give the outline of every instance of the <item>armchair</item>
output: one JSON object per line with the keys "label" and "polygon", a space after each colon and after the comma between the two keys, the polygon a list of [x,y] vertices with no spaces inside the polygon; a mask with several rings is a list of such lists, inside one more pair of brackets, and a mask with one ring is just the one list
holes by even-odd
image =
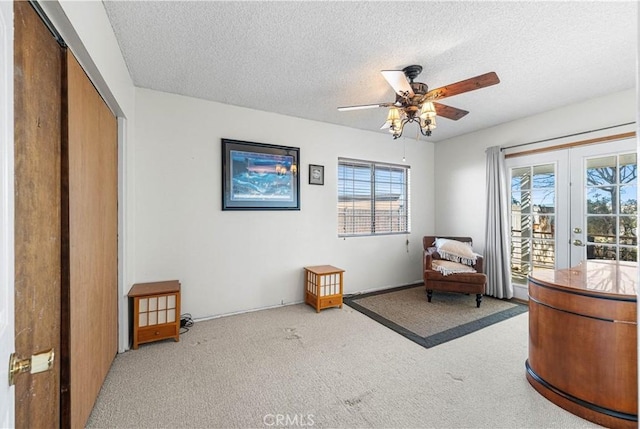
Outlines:
{"label": "armchair", "polygon": [[472,239],[468,237],[449,237],[423,236],[423,243],[424,254],[423,259],[423,277],[427,295],[428,302],[431,302],[433,291],[439,291],[463,293],[468,294],[476,294],[476,306],[480,307],[482,297],[486,289],[487,276],[483,273],[483,260],[482,256],[477,255],[475,264],[470,266],[477,272],[453,273],[446,275],[442,272],[434,269],[433,265],[433,261],[442,259],[433,243],[435,242],[436,238],[445,238],[472,244]]}

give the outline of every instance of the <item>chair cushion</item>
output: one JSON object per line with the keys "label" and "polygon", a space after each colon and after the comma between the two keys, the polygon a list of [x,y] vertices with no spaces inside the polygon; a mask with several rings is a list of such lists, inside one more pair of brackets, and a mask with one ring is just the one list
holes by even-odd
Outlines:
{"label": "chair cushion", "polygon": [[470,244],[454,240],[441,238],[437,238],[434,243],[437,249],[438,254],[444,259],[451,261],[468,265],[472,265],[476,263],[477,257]]}
{"label": "chair cushion", "polygon": [[483,273],[463,273],[448,275],[446,276],[440,272],[433,270],[428,270],[424,272],[424,277],[425,283],[432,281],[439,282],[448,282],[464,284],[464,283],[468,283],[484,285],[486,282],[486,275]]}
{"label": "chair cushion", "polygon": [[437,271],[441,272],[445,276],[452,274],[467,273],[476,273],[476,270],[469,266],[460,263],[447,260],[432,260],[432,268]]}

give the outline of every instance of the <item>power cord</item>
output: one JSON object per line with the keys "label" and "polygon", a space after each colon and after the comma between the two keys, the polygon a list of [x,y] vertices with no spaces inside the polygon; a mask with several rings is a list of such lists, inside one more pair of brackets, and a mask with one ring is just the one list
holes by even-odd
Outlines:
{"label": "power cord", "polygon": [[189,327],[193,326],[194,322],[190,313],[185,313],[180,316],[180,334],[184,334],[188,332],[189,331]]}

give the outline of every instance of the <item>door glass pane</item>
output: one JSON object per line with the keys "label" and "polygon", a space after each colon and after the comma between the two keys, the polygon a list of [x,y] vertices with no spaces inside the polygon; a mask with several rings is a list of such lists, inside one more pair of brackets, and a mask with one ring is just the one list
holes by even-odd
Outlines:
{"label": "door glass pane", "polygon": [[526,283],[527,276],[531,269],[529,262],[531,260],[530,251],[530,246],[531,240],[522,240],[518,238],[511,238],[511,261],[512,279],[514,282],[523,284]]}
{"label": "door glass pane", "polygon": [[611,246],[595,245],[587,245],[587,259],[610,260],[616,260],[616,247]]}
{"label": "door glass pane", "polygon": [[555,238],[555,215],[549,215],[537,214],[533,216],[534,222],[533,228],[534,230],[533,237],[536,238],[547,239],[551,239]]}
{"label": "door glass pane", "polygon": [[638,261],[637,248],[633,247],[621,247],[620,250],[620,261]]}
{"label": "door glass pane", "polygon": [[531,216],[525,215],[519,218],[520,223],[520,227],[512,229],[512,237],[519,237],[530,238],[532,234],[531,233]]}
{"label": "door glass pane", "polygon": [[512,205],[517,205],[520,213],[531,213],[531,191],[513,191],[511,199],[512,201]]}
{"label": "door glass pane", "polygon": [[551,269],[555,268],[555,245],[554,241],[548,240],[544,240],[534,239],[532,245],[533,243],[533,268],[546,268]]}
{"label": "door glass pane", "polygon": [[630,261],[637,260],[637,250],[633,247],[623,247],[637,245],[637,158],[636,153],[629,153],[610,156],[592,158],[587,160],[585,172],[586,176],[585,188],[586,204],[587,259],[619,260]]}
{"label": "door glass pane", "polygon": [[630,186],[624,185],[626,186],[620,186],[620,193],[619,200],[620,214],[624,214],[633,215],[637,214],[637,186],[634,185]]}
{"label": "door glass pane", "polygon": [[619,221],[620,240],[620,244],[625,245],[637,245],[637,216],[620,216]]}
{"label": "door glass pane", "polygon": [[611,192],[604,190],[599,187],[593,188],[587,188],[586,192],[587,198],[587,214],[609,214],[613,213],[613,209],[612,198]]}
{"label": "door glass pane", "polygon": [[616,217],[612,216],[587,216],[587,234],[589,242],[598,243],[616,243],[616,234],[617,230],[616,225]]}
{"label": "door glass pane", "polygon": [[554,268],[556,259],[555,250],[556,175],[555,164],[543,164],[524,167],[512,168],[511,173],[511,256],[512,282],[517,283],[526,283],[526,279],[532,268]]}
{"label": "door glass pane", "polygon": [[545,165],[539,165],[533,167],[533,188],[542,188],[555,189],[555,170],[553,164],[547,164]]}
{"label": "door glass pane", "polygon": [[527,190],[531,188],[530,181],[530,176],[531,172],[529,167],[522,168],[516,168],[512,170],[512,188],[514,191],[519,190]]}
{"label": "door glass pane", "polygon": [[620,155],[620,184],[637,184],[637,153],[631,153],[629,154]]}
{"label": "door glass pane", "polygon": [[588,186],[609,185],[617,183],[617,173],[616,156],[611,156],[607,157],[589,159],[587,162],[586,177]]}
{"label": "door glass pane", "polygon": [[534,189],[532,192],[532,201],[533,207],[535,211],[540,212],[546,213],[554,211],[554,206],[555,188],[549,189]]}

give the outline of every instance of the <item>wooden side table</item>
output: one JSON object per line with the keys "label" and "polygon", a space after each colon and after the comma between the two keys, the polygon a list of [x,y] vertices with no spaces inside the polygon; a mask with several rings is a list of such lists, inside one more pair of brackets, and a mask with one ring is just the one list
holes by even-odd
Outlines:
{"label": "wooden side table", "polygon": [[336,307],[342,308],[343,300],[343,274],[345,270],[329,265],[314,266],[304,267],[305,273],[305,302],[315,308],[318,313],[323,308]]}
{"label": "wooden side table", "polygon": [[180,332],[180,284],[178,280],[134,284],[128,294],[133,301],[133,349],[138,349],[139,344],[171,338],[178,342]]}

